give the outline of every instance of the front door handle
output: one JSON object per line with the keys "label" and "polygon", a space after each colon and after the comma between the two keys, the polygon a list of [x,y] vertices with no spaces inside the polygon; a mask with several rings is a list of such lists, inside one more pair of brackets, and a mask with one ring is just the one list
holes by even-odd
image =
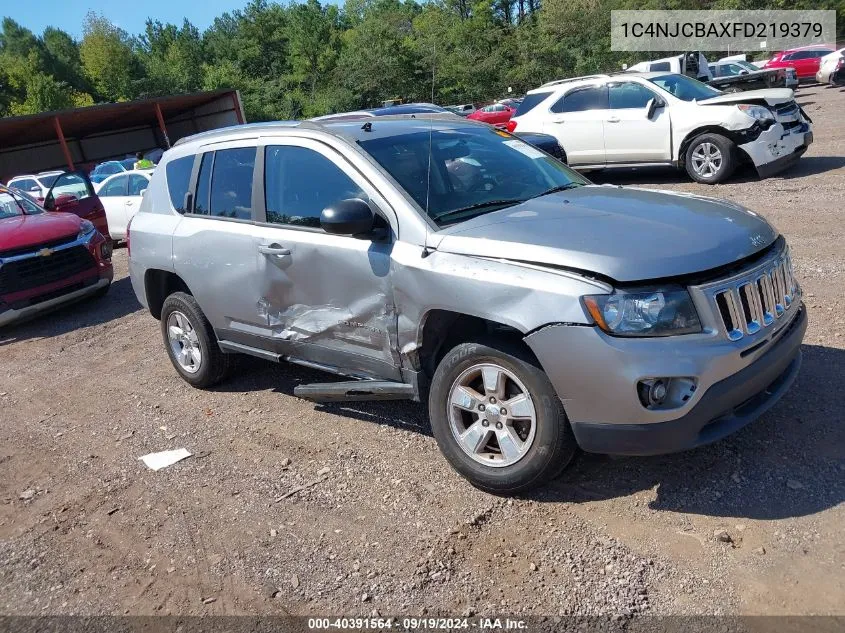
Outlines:
{"label": "front door handle", "polygon": [[269,245],[258,245],[258,251],[263,254],[270,256],[281,256],[290,255],[291,253],[290,249],[281,246],[277,244],[271,244]]}
{"label": "front door handle", "polygon": [[131,201],[126,201],[126,205],[128,206],[132,206],[134,203],[134,202],[130,200]]}

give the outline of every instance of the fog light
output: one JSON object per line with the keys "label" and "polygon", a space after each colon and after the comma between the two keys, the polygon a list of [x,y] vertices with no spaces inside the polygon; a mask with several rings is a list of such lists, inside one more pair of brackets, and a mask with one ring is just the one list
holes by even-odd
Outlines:
{"label": "fog light", "polygon": [[641,380],[637,384],[637,392],[641,403],[645,408],[665,410],[683,406],[692,398],[697,386],[697,377],[660,377]]}
{"label": "fog light", "polygon": [[663,402],[667,394],[667,384],[662,379],[658,379],[651,385],[649,393],[649,399],[651,404],[659,405]]}
{"label": "fog light", "polygon": [[113,251],[113,245],[111,241],[105,241],[100,248],[102,257],[105,259],[110,259],[112,255]]}

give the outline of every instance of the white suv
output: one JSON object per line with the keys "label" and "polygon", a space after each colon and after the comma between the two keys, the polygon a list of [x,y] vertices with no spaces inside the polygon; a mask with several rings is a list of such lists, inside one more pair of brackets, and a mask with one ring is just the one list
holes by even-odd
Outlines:
{"label": "white suv", "polygon": [[748,162],[754,166],[761,178],[770,175],[796,162],[812,141],[811,121],[796,103],[791,89],[769,89],[726,94],[684,75],[662,72],[628,73],[613,75],[598,75],[551,82],[529,92],[508,125],[509,131],[546,133],[556,137],[564,151],[568,163],[582,169],[655,165],[671,165],[685,169],[695,181],[713,184],[727,179],[741,162]]}

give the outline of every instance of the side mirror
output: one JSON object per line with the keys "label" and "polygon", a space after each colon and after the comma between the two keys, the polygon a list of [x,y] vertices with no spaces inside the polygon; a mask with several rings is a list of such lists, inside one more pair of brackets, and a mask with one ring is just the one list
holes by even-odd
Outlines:
{"label": "side mirror", "polygon": [[355,236],[368,234],[373,230],[375,223],[375,216],[369,204],[363,200],[356,198],[339,201],[331,206],[326,208],[321,212],[320,221],[321,226],[326,232],[331,234]]}
{"label": "side mirror", "polygon": [[30,193],[39,193],[41,192],[41,188],[38,186],[36,185],[32,187],[29,190]]}
{"label": "side mirror", "polygon": [[741,70],[739,74],[742,75],[748,75],[749,73],[749,71],[747,70]]}
{"label": "side mirror", "polygon": [[141,190],[140,191],[138,195],[143,196],[145,193],[147,189],[145,188]]}
{"label": "side mirror", "polygon": [[657,109],[663,105],[663,103],[658,101],[656,98],[652,98],[647,102],[646,109],[646,113],[647,119],[652,119]]}

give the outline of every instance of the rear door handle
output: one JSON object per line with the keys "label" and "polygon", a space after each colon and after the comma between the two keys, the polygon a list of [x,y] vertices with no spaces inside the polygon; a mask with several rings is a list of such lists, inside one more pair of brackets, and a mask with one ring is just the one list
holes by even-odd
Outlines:
{"label": "rear door handle", "polygon": [[291,254],[291,250],[283,247],[277,244],[271,244],[269,245],[259,245],[258,248],[259,252],[265,255],[272,256],[283,256]]}
{"label": "rear door handle", "polygon": [[127,201],[126,200],[126,205],[129,206],[133,205],[135,203],[131,200]]}
{"label": "rear door handle", "polygon": [[613,123],[617,123],[621,121],[620,120],[618,117],[611,117],[607,119],[607,122]]}

